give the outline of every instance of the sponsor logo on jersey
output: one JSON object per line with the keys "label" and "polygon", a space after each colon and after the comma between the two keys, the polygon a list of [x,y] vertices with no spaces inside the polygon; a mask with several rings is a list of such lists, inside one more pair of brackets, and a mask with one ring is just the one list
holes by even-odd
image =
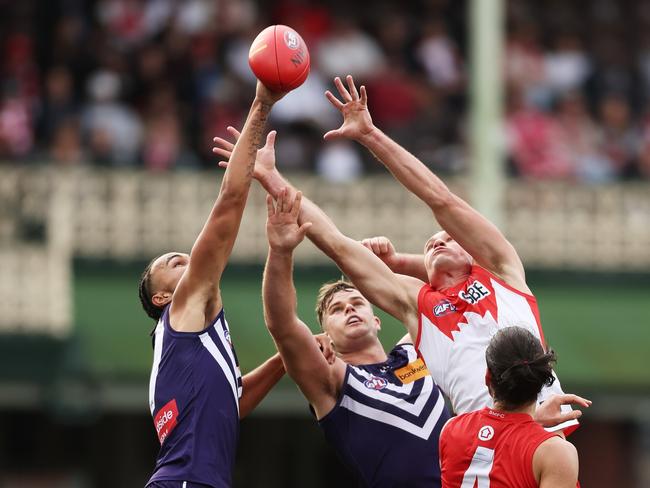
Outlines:
{"label": "sponsor logo on jersey", "polygon": [[229,330],[225,329],[224,331],[224,335],[225,339],[232,349],[233,347],[233,346]]}
{"label": "sponsor logo on jersey", "polygon": [[489,415],[499,418],[505,418],[505,414],[500,412],[496,411],[490,409],[488,412]]}
{"label": "sponsor logo on jersey", "polygon": [[382,390],[387,386],[388,382],[384,379],[379,377],[373,376],[372,377],[364,382],[364,384],[367,388],[375,390]]}
{"label": "sponsor logo on jersey", "polygon": [[472,284],[468,286],[466,290],[459,293],[459,297],[463,300],[472,305],[474,305],[485,298],[491,294],[491,293],[487,287],[477,280],[475,280]]}
{"label": "sponsor logo on jersey", "polygon": [[296,33],[292,31],[288,30],[285,30],[284,35],[284,39],[286,46],[290,49],[294,50],[298,48],[299,44],[299,39]]}
{"label": "sponsor logo on jersey", "polygon": [[433,307],[433,312],[434,316],[439,317],[443,316],[456,311],[456,307],[448,300],[443,300]]}
{"label": "sponsor logo on jersey", "polygon": [[177,424],[178,414],[178,410],[176,400],[173,399],[160,409],[154,418],[154,425],[161,445]]}
{"label": "sponsor logo on jersey", "polygon": [[482,441],[487,441],[491,440],[494,436],[494,430],[492,426],[487,425],[480,428],[478,435],[478,439]]}
{"label": "sponsor logo on jersey", "polygon": [[403,384],[407,384],[415,381],[429,375],[429,372],[426,365],[422,359],[418,357],[418,359],[410,363],[405,366],[394,371],[396,376]]}

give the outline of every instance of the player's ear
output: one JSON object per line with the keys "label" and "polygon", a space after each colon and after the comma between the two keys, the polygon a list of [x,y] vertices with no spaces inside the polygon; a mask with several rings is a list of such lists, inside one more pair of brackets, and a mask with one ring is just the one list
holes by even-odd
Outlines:
{"label": "player's ear", "polygon": [[491,373],[489,369],[490,368],[486,368],[485,379],[485,385],[489,387],[491,383]]}
{"label": "player's ear", "polygon": [[374,315],[373,320],[374,322],[377,330],[381,330],[381,321],[379,317],[375,316]]}
{"label": "player's ear", "polygon": [[155,306],[160,308],[165,306],[166,305],[170,302],[172,297],[172,293],[168,292],[156,292],[152,297],[152,302]]}

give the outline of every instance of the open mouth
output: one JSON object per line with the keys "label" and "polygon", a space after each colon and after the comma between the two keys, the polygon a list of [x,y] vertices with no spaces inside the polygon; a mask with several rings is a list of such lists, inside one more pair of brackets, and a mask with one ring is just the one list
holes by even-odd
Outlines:
{"label": "open mouth", "polygon": [[359,324],[362,323],[362,319],[359,316],[353,315],[346,320],[346,326],[354,326]]}

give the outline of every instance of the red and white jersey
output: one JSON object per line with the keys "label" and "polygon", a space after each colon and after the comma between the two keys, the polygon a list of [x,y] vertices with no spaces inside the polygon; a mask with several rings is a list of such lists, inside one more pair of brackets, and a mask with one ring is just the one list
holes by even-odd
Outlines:
{"label": "red and white jersey", "polygon": [[[474,411],[493,404],[485,383],[486,364],[485,352],[492,336],[501,328],[516,326],[526,328],[545,345],[536,299],[534,296],[517,291],[502,280],[482,267],[474,265],[466,281],[443,291],[437,291],[427,284],[422,287],[418,295],[419,328],[416,346],[425,361],[434,380],[451,401],[454,412],[458,414]],[[539,403],[552,394],[563,394],[558,378],[552,385],[543,388],[538,398]],[[569,421],[554,427],[553,430],[565,429],[566,435],[578,426],[578,421]],[[562,409],[571,410],[568,405]]]}
{"label": "red and white jersey", "polygon": [[486,408],[475,412],[460,415],[450,420],[445,426],[441,434],[439,447],[441,467],[442,488],[482,487],[497,488],[535,488],[539,485],[533,475],[532,462],[534,453],[541,443],[557,434],[549,433],[533,420],[530,415],[521,413],[507,413]]}

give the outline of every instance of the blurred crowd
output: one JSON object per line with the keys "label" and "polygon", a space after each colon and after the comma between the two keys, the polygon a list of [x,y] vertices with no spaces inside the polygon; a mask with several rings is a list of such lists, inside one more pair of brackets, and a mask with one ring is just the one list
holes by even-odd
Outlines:
{"label": "blurred crowd", "polygon": [[[322,134],[340,123],[340,117],[323,96],[333,76],[350,74],[367,86],[372,116],[378,125],[438,172],[462,172],[467,166],[466,120],[468,100],[467,1],[429,0],[356,2],[303,0],[20,0],[0,0],[0,158],[1,164],[124,167],[142,167],[152,171],[217,166],[211,150],[214,135],[226,136],[227,125],[241,126],[256,83],[246,60],[252,38],[266,25],[284,23],[299,31],[310,48],[313,69],[306,83],[274,107],[272,125],[279,130],[277,146],[278,164],[286,170],[311,171],[337,181],[350,181],[376,166],[365,152],[345,141],[323,145]],[[515,0],[507,1],[507,34],[503,71],[507,86],[504,137],[510,174],[521,178],[564,179],[594,183],[650,177],[650,2],[637,0]]]}

